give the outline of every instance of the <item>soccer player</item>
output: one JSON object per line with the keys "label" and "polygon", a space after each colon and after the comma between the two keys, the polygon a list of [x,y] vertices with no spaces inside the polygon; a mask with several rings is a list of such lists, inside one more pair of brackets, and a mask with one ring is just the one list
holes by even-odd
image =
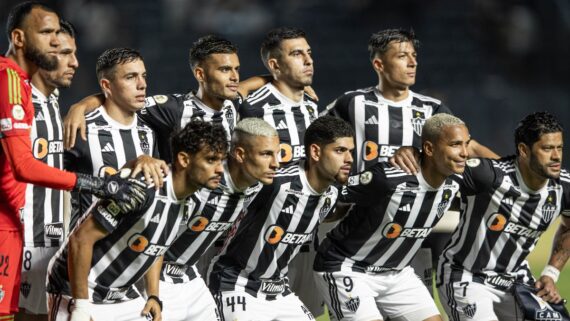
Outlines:
{"label": "soccer player", "polygon": [[[26,201],[23,212],[24,232],[24,243],[22,271],[22,280],[20,288],[20,305],[21,310],[15,320],[47,320],[47,309],[45,284],[48,261],[56,252],[63,241],[64,232],[63,213],[64,202],[63,191],[28,184],[26,190]],[[31,139],[34,157],[52,167],[63,169],[63,131],[58,100],[58,88],[68,88],[79,65],[76,55],[75,30],[69,22],[60,20],[61,30],[58,37],[60,43],[58,57],[58,67],[53,71],[40,70],[32,76],[32,100],[34,107],[34,116],[31,132]]]}
{"label": "soccer player", "polygon": [[314,71],[313,66],[312,51],[304,31],[298,28],[282,27],[270,31],[265,37],[261,46],[261,59],[272,76],[273,80],[251,94],[239,110],[240,118],[255,117],[262,118],[278,130],[281,144],[281,164],[285,165],[291,162],[297,161],[305,157],[305,145],[303,140],[305,131],[310,124],[318,117],[319,111],[316,102],[304,91],[305,87],[311,85]]}
{"label": "soccer player", "polygon": [[[105,321],[111,319],[118,321],[131,320],[147,320],[147,313],[152,314],[154,319],[160,319],[162,306],[159,296],[159,280],[163,254],[176,238],[179,229],[187,225],[198,206],[189,197],[200,188],[216,189],[224,175],[222,162],[227,150],[226,134],[223,127],[200,121],[192,121],[181,131],[173,136],[171,142],[174,161],[170,175],[166,177],[164,186],[157,191],[147,189],[147,196],[142,206],[128,213],[120,213],[104,198],[89,209],[88,213],[71,233],[65,244],[50,262],[47,287],[49,316],[51,321]],[[143,300],[133,284],[145,274],[147,302]]]}
{"label": "soccer player", "polygon": [[163,319],[168,320],[217,320],[218,314],[215,302],[195,264],[234,223],[247,205],[263,185],[271,184],[278,166],[279,142],[277,131],[264,121],[256,118],[248,118],[239,122],[234,131],[228,159],[224,164],[224,173],[219,187],[214,190],[203,189],[199,192],[203,207],[198,214],[190,218],[189,228],[174,242],[165,255],[161,276],[160,291],[164,306]]}
{"label": "soccer player", "polygon": [[[86,115],[87,141],[81,140],[70,150],[66,150],[64,155],[65,169],[88,174],[103,177],[107,174],[113,174],[126,163],[142,155],[152,155],[158,157],[156,137],[152,129],[139,120],[136,112],[144,107],[146,92],[146,71],[142,56],[138,51],[127,48],[115,48],[104,51],[97,60],[96,72],[100,87],[106,97],[104,104]],[[71,230],[74,226],[78,219],[94,201],[93,196],[88,193],[72,192],[72,209],[70,225]]]}
{"label": "soccer player", "polygon": [[[128,210],[142,200],[144,189],[139,182],[122,178],[118,175],[102,179],[86,175],[67,172],[51,167],[33,157],[30,136],[34,113],[29,80],[39,69],[54,70],[57,66],[57,55],[60,45],[57,33],[60,29],[58,15],[51,9],[41,4],[33,2],[23,2],[13,7],[8,15],[7,32],[10,43],[6,56],[0,56],[0,140],[1,146],[0,159],[0,268],[3,272],[0,276],[1,289],[0,316],[9,321],[18,309],[20,278],[22,264],[23,228],[20,220],[25,201],[26,183],[58,189],[88,191],[100,197],[112,197],[122,210]],[[111,185],[118,188],[108,189]]]}
{"label": "soccer player", "polygon": [[332,183],[346,183],[352,162],[353,132],[348,123],[335,117],[327,116],[315,120],[306,130],[304,140],[307,152],[307,160],[279,170],[272,184],[264,186],[246,209],[246,214],[229,236],[222,252],[215,260],[209,276],[209,286],[223,315],[225,320],[314,320],[313,315],[289,288],[287,276],[288,264],[297,253],[302,245],[313,237],[317,225],[328,215],[338,196],[338,189]]}
{"label": "soccer player", "polygon": [[[522,304],[515,302],[512,289],[515,283],[524,283],[536,288],[537,296],[550,303],[555,303],[561,300],[555,283],[570,254],[570,176],[566,170],[561,169],[563,146],[563,128],[554,116],[546,112],[538,112],[527,116],[519,124],[515,131],[516,155],[496,160],[477,158],[469,160],[466,169],[459,181],[462,203],[462,211],[458,227],[440,258],[437,275],[437,285],[442,304],[451,320],[523,320]],[[556,219],[562,213],[562,220],[554,239],[552,254],[547,265],[538,280],[533,279],[526,257],[532,251],[540,236]]]}
{"label": "soccer player", "polygon": [[442,320],[437,308],[429,292],[410,266],[411,261],[425,239],[450,205],[460,186],[448,176],[463,173],[468,155],[469,133],[463,121],[449,114],[438,114],[428,119],[423,127],[422,142],[421,169],[417,175],[407,174],[387,163],[377,163],[358,175],[350,177],[348,185],[340,197],[340,202],[355,204],[353,209],[326,237],[320,244],[314,266],[317,284],[335,320],[373,321],[380,320]]}

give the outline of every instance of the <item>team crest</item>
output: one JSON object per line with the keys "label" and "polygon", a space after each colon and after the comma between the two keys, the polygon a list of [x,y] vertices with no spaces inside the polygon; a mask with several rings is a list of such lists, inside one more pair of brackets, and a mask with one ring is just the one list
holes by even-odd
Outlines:
{"label": "team crest", "polygon": [[553,218],[556,212],[557,207],[556,206],[556,198],[554,193],[550,193],[542,207],[542,219],[545,223],[549,223]]}
{"label": "team crest", "polygon": [[27,298],[30,293],[31,289],[31,284],[29,282],[25,281],[21,283],[20,287],[20,291],[23,295],[23,296]]}
{"label": "team crest", "polygon": [[475,315],[477,309],[476,304],[477,303],[472,303],[474,304],[467,304],[464,308],[463,306],[463,311],[465,315],[469,318],[473,318]]}
{"label": "team crest", "polygon": [[360,304],[360,300],[359,297],[354,297],[356,298],[351,298],[347,301],[345,303],[346,307],[352,312],[356,312],[358,309]]}
{"label": "team crest", "polygon": [[22,106],[20,105],[14,105],[12,109],[12,115],[15,120],[23,120],[25,116],[25,112]]}
{"label": "team crest", "polygon": [[442,194],[442,198],[439,204],[438,203],[437,213],[437,217],[440,218],[442,217],[449,204],[451,200],[452,193],[450,189],[445,189]]}
{"label": "team crest", "polygon": [[476,158],[471,158],[473,159],[468,159],[466,162],[467,166],[472,167],[476,167],[480,165],[481,161],[480,159]]}
{"label": "team crest", "polygon": [[234,131],[235,117],[233,111],[231,107],[227,107],[225,110],[225,116],[227,120],[229,128],[229,133],[231,133]]}
{"label": "team crest", "polygon": [[307,112],[308,110],[310,122],[313,122],[316,118],[315,112],[313,108],[310,106],[306,106]]}
{"label": "team crest", "polygon": [[150,153],[150,145],[148,141],[147,132],[143,131],[139,131],[139,134],[140,146],[144,154],[149,155]]}
{"label": "team crest", "polygon": [[426,119],[424,112],[416,111],[418,110],[413,110],[413,116],[411,120],[412,127],[415,133],[420,137],[422,133],[422,129],[425,123]]}
{"label": "team crest", "polygon": [[331,208],[331,199],[328,197],[326,197],[320,210],[319,215],[321,220],[323,220],[328,214]]}
{"label": "team crest", "polygon": [[538,311],[535,311],[535,319],[533,320],[540,321],[561,321],[562,317],[560,313],[546,308],[545,308]]}
{"label": "team crest", "polygon": [[167,102],[168,101],[168,97],[164,95],[155,95],[153,97],[157,104],[163,104]]}
{"label": "team crest", "polygon": [[366,171],[361,174],[360,173],[359,181],[361,185],[366,185],[370,183],[372,179],[373,174],[369,171]]}

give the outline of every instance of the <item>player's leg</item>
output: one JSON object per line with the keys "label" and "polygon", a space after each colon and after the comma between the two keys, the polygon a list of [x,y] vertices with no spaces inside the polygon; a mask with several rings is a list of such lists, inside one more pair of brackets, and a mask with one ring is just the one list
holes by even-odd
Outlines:
{"label": "player's leg", "polygon": [[19,305],[21,309],[15,320],[36,321],[47,321],[46,283],[47,269],[50,260],[59,249],[55,247],[45,248],[47,247],[24,247],[22,262],[22,268],[20,292],[20,300]]}
{"label": "player's leg", "polygon": [[311,312],[297,296],[293,293],[286,296],[279,296],[275,301],[271,301],[271,305],[273,306],[275,311],[279,311],[277,317],[276,315],[275,320],[284,321],[300,321],[307,320],[305,321],[315,320],[314,316]]}
{"label": "player's leg", "polygon": [[500,301],[494,303],[494,310],[499,319],[499,320],[503,320],[524,321],[524,313],[515,298],[510,291],[506,292],[505,291],[495,290]]}
{"label": "player's leg", "polygon": [[302,246],[301,250],[290,263],[288,267],[288,273],[290,288],[299,298],[311,312],[315,316],[321,316],[324,312],[324,299],[316,287],[313,273],[307,273],[307,271],[312,271],[314,261],[316,253],[312,244],[307,244]]}
{"label": "player's leg", "polygon": [[23,246],[22,239],[22,235],[20,231],[3,231],[0,231],[0,316],[0,320],[12,320],[18,309],[20,279],[22,260],[22,250]]}
{"label": "player's leg", "polygon": [[151,319],[146,316],[142,316],[141,313],[144,308],[146,301],[141,297],[132,300],[109,304],[91,304],[91,317],[92,321],[106,321],[110,320],[110,316],[112,316],[112,320],[117,321],[147,321]]}
{"label": "player's leg", "polygon": [[432,252],[431,248],[425,248],[421,247],[418,251],[409,265],[414,269],[416,275],[421,279],[429,293],[433,298],[433,273]]}
{"label": "player's leg", "polygon": [[188,282],[175,284],[160,281],[160,295],[163,302],[163,310],[162,317],[164,321],[205,320],[210,320],[215,321],[220,319],[219,313],[215,302],[211,294],[202,278],[198,277]]}
{"label": "player's leg", "polygon": [[225,292],[219,292],[214,295],[214,299],[222,316],[222,320],[258,321],[267,320],[272,320],[272,316],[273,314],[269,305],[265,299],[255,297],[245,292],[239,291],[229,291]]}
{"label": "player's leg", "polygon": [[376,299],[376,301],[382,311],[390,320],[399,321],[419,320],[442,321],[441,316],[433,299],[420,278],[416,275],[411,267],[407,267],[400,271],[388,272],[380,273],[377,277],[385,290],[380,292]]}
{"label": "player's leg", "polygon": [[495,321],[500,320],[495,313],[494,304],[499,301],[494,292],[491,288],[483,284],[467,281],[457,281],[455,282],[445,283],[438,287],[438,291],[441,303],[448,316],[450,321]]}
{"label": "player's leg", "polygon": [[370,276],[364,273],[348,272],[340,271],[342,272],[314,272],[318,290],[321,292],[328,307],[332,320],[347,320],[362,321],[383,320],[382,315],[378,308],[375,298],[378,294],[378,290],[375,285],[374,276]]}

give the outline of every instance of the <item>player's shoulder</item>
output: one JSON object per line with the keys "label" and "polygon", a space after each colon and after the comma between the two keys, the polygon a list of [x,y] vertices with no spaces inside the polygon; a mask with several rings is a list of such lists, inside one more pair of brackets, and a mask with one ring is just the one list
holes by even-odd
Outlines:
{"label": "player's shoulder", "polygon": [[266,104],[273,105],[277,105],[282,103],[274,93],[272,89],[274,88],[272,84],[268,83],[257,90],[253,92],[246,98],[245,103],[246,104],[252,107],[261,107]]}
{"label": "player's shoulder", "polygon": [[299,175],[301,171],[299,166],[301,166],[299,162],[293,162],[279,168],[276,172],[275,177],[275,179],[282,180],[290,180]]}
{"label": "player's shoulder", "polygon": [[92,124],[97,124],[102,122],[106,123],[106,122],[103,115],[102,107],[100,106],[92,111],[85,114],[85,121],[87,125]]}
{"label": "player's shoulder", "polygon": [[564,186],[564,188],[570,188],[570,174],[565,168],[561,169],[559,177],[556,180],[558,183]]}
{"label": "player's shoulder", "polygon": [[174,93],[175,94],[161,94],[149,96],[145,97],[145,108],[149,107],[165,105],[178,105],[182,103],[186,99],[186,95]]}
{"label": "player's shoulder", "polygon": [[411,104],[416,105],[414,102],[420,102],[425,105],[429,105],[438,106],[442,104],[441,100],[425,95],[417,93],[417,92],[410,91],[411,94],[413,99],[413,103]]}
{"label": "player's shoulder", "polygon": [[[475,158],[475,160],[479,160],[483,163],[490,163],[495,170],[504,174],[510,174],[516,171],[516,156],[512,155],[513,156],[508,156],[498,159]],[[469,167],[469,162],[473,163],[474,161],[469,160],[467,164]]]}
{"label": "player's shoulder", "polygon": [[361,97],[369,101],[377,101],[378,99],[377,95],[375,93],[376,88],[373,86],[370,87],[362,88],[354,90],[347,91],[337,98],[337,101],[344,101],[348,102],[353,100],[357,98],[357,97]]}

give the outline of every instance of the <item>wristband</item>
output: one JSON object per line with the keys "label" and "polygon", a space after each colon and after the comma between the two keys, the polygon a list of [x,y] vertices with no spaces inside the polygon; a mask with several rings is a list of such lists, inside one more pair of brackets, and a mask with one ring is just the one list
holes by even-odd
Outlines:
{"label": "wristband", "polygon": [[90,299],[73,299],[73,303],[71,309],[71,314],[70,321],[89,321],[91,318],[91,304],[89,300]]}
{"label": "wristband", "polygon": [[551,278],[552,278],[555,283],[558,281],[560,273],[560,270],[559,270],[555,267],[551,265],[546,265],[541,274],[541,276],[547,276]]}
{"label": "wristband", "polygon": [[152,299],[156,301],[159,305],[161,311],[161,313],[163,308],[163,304],[162,302],[159,298],[159,297],[154,295],[150,295],[149,297],[148,295],[147,302]]}

